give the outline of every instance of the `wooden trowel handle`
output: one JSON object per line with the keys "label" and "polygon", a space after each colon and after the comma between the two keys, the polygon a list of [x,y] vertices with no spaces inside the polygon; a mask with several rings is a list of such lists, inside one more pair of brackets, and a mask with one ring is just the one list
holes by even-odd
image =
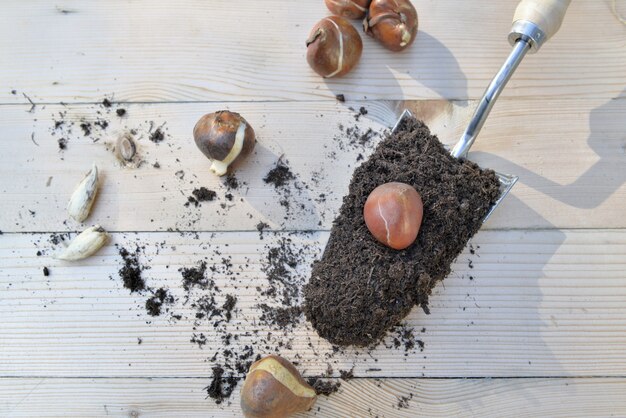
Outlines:
{"label": "wooden trowel handle", "polygon": [[527,39],[531,45],[531,52],[535,52],[549,39],[558,31],[562,23],[571,0],[522,0],[517,7],[513,19],[513,27],[509,36],[509,40],[512,45],[521,38]]}

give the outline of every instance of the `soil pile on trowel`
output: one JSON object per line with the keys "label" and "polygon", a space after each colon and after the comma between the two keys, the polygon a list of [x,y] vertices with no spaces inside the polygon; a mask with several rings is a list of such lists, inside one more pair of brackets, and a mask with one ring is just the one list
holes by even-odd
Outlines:
{"label": "soil pile on trowel", "polygon": [[[310,282],[305,288],[305,314],[321,336],[335,344],[364,346],[377,342],[391,328],[399,323],[415,305],[419,305],[428,313],[428,298],[435,285],[449,274],[451,264],[482,225],[483,219],[499,196],[499,183],[494,171],[482,169],[473,162],[454,159],[423,123],[411,118],[405,120],[399,130],[381,142],[370,158],[355,170],[347,195],[331,231],[331,235],[322,259],[314,264]],[[364,202],[375,187],[388,182],[402,182],[413,186],[421,194],[424,205],[423,222],[416,242],[405,250],[398,251],[387,247],[377,241],[367,229],[363,216]]]}

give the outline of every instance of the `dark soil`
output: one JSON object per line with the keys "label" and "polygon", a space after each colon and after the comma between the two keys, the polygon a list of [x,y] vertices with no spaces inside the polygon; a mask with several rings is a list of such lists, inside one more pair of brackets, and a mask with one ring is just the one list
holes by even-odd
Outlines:
{"label": "dark soil", "polygon": [[127,249],[122,247],[123,248],[119,248],[119,253],[125,263],[119,271],[119,276],[122,278],[125,288],[129,289],[131,293],[144,291],[146,287],[145,282],[142,277],[142,267],[139,262],[137,253],[130,253]]}
{"label": "dark soil", "polygon": [[88,122],[84,122],[80,124],[80,128],[81,128],[84,134],[84,136],[89,136],[91,133],[91,124]]}
{"label": "dark soil", "polygon": [[161,142],[165,139],[165,135],[161,128],[157,128],[150,136],[149,138],[151,142],[157,143]]}
{"label": "dark soil", "polygon": [[159,288],[152,297],[147,300],[145,306],[147,311],[149,315],[154,316],[160,316],[162,307],[165,304],[170,304],[174,302],[173,297],[169,293],[167,289],[163,288]]}
{"label": "dark soil", "polygon": [[238,180],[234,174],[230,173],[226,177],[224,182],[228,189],[230,189],[234,190],[238,189],[240,185]]}
{"label": "dark soil", "polygon": [[232,312],[236,304],[237,300],[238,299],[234,296],[230,294],[226,295],[226,299],[224,304],[222,307],[222,312],[227,322],[232,318]]}
{"label": "dark soil", "polygon": [[322,395],[329,396],[334,393],[338,391],[342,383],[335,381],[312,377],[307,379],[307,383],[315,390],[317,395]]}
{"label": "dark soil", "polygon": [[213,201],[216,198],[217,194],[215,191],[207,189],[206,187],[199,187],[201,188],[193,189],[192,193],[195,199],[199,202]]}
{"label": "dark soil", "polygon": [[48,277],[50,274],[49,268],[47,267],[43,267],[43,275],[46,277]]}
{"label": "dark soil", "polygon": [[259,306],[263,313],[260,318],[261,321],[277,326],[283,329],[287,327],[291,327],[299,323],[299,319],[302,314],[302,309],[300,306],[282,307],[271,307],[266,304],[260,304]]}
{"label": "dark soil", "polygon": [[116,110],[116,113],[118,117],[122,117],[126,114],[126,110],[124,108],[120,108]]}
{"label": "dark soil", "polygon": [[205,389],[207,392],[208,397],[214,399],[216,404],[221,404],[225,399],[229,398],[232,393],[237,386],[238,380],[236,377],[231,376],[224,378],[224,369],[220,366],[216,366],[212,368],[213,374],[211,383]]}
{"label": "dark soil", "polygon": [[186,268],[181,268],[180,271],[183,278],[182,284],[184,289],[188,291],[191,287],[197,286],[203,288],[207,286],[208,280],[205,275],[206,271],[206,262],[201,262],[198,267]]}
{"label": "dark soil", "polygon": [[265,178],[263,179],[266,184],[271,184],[277,188],[285,186],[291,180],[295,179],[294,175],[288,166],[281,161],[280,160],[273,169],[269,171]]}
{"label": "dark soil", "polygon": [[[355,170],[349,190],[334,225],[322,259],[314,264],[310,282],[305,288],[305,314],[321,336],[336,344],[364,346],[377,342],[391,328],[399,323],[415,305],[420,305],[428,314],[428,298],[435,285],[449,274],[451,264],[482,224],[482,220],[499,196],[499,182],[493,171],[480,169],[475,163],[454,159],[424,124],[415,120],[408,120],[399,132],[383,140],[369,159]],[[366,227],[362,214],[364,204],[370,192],[377,186],[392,181],[403,182],[414,186],[421,195],[424,203],[424,218],[417,241],[403,251],[392,250],[376,241]]]}

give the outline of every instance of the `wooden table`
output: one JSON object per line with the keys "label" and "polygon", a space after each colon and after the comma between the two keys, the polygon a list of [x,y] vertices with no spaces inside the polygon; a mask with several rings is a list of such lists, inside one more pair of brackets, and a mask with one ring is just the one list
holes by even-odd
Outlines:
{"label": "wooden table", "polygon": [[[417,42],[407,53],[391,54],[366,37],[364,57],[355,72],[338,80],[321,80],[306,65],[304,41],[312,25],[327,13],[322,1],[248,0],[122,1],[4,1],[0,29],[0,284],[0,416],[239,416],[238,391],[228,404],[217,405],[203,393],[211,371],[210,352],[190,343],[191,322],[147,317],[141,296],[129,295],[117,276],[121,261],[113,244],[88,260],[70,264],[54,260],[50,233],[81,230],[66,218],[67,198],[94,160],[104,175],[101,193],[89,222],[103,224],[118,246],[141,241],[150,255],[150,280],[180,288],[179,266],[190,266],[207,253],[207,246],[228,251],[241,278],[215,277],[216,281],[239,292],[235,326],[257,315],[255,287],[268,285],[258,263],[266,244],[296,230],[315,230],[296,243],[320,254],[360,151],[348,149],[329,159],[340,124],[354,124],[354,109],[367,108],[362,126],[377,129],[391,126],[402,108],[409,107],[448,145],[458,138],[482,92],[510,49],[506,39],[516,1],[413,0],[421,19]],[[498,102],[470,156],[484,166],[521,176],[519,184],[472,242],[478,254],[461,254],[450,277],[434,293],[429,317],[417,309],[406,319],[426,345],[423,352],[376,348],[376,364],[365,356],[339,355],[332,364],[336,371],[354,366],[355,379],[343,383],[338,394],[320,398],[310,415],[325,417],[504,416],[626,416],[626,42],[626,29],[612,13],[609,0],[574,0],[561,32],[536,55],[527,57]],[[194,146],[190,132],[200,115],[224,108],[242,113],[258,131],[258,151],[236,174],[249,184],[234,197],[243,201],[221,216],[209,204],[193,210],[182,205],[192,189],[202,185],[225,193],[222,183],[208,172],[208,162]],[[323,173],[309,191],[311,197],[326,193],[326,202],[313,202],[308,214],[285,221],[274,190],[260,180],[282,154],[302,180]],[[165,126],[167,139],[158,145],[144,137],[137,142],[148,163],[138,169],[122,168],[105,144],[126,128],[147,129],[148,120]],[[294,333],[299,343],[283,354],[300,353],[307,377],[324,373],[328,363],[305,343],[312,339],[318,349],[326,344],[304,323]],[[60,112],[76,123],[65,152],[59,150],[53,124]],[[77,124],[102,118],[102,111],[111,125],[84,138]],[[129,112],[122,119],[108,115],[100,104],[106,96]],[[266,221],[276,232],[260,240],[255,225]],[[208,346],[220,342],[207,328]],[[406,407],[398,407],[399,399],[413,394]],[[346,104],[335,100],[335,94],[345,94]]]}

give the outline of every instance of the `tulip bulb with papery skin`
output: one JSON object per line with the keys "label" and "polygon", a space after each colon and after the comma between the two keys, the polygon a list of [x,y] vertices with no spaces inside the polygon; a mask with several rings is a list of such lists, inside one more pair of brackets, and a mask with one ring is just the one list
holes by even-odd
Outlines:
{"label": "tulip bulb with papery skin", "polygon": [[290,362],[283,358],[275,355],[269,355],[252,364],[246,377],[241,390],[241,407],[245,418],[270,418],[287,417],[293,414],[309,410],[315,402],[317,397],[314,389],[306,383],[297,370]]}
{"label": "tulip bulb with papery skin", "polygon": [[402,51],[411,45],[414,41],[417,34],[418,26],[418,17],[417,12],[410,0],[373,0],[370,5],[368,13],[363,23],[365,32],[375,38],[385,47],[393,51]]}
{"label": "tulip bulb with papery skin", "polygon": [[306,42],[307,50],[307,61],[312,69],[321,76],[327,78],[343,76],[352,70],[356,65],[360,59],[362,52],[363,46],[361,38],[359,34],[349,21],[340,16],[330,16],[319,21],[312,30]]}
{"label": "tulip bulb with papery skin", "polygon": [[334,14],[350,19],[361,19],[365,17],[371,0],[325,0],[327,8]]}
{"label": "tulip bulb with papery skin", "polygon": [[198,147],[212,162],[210,170],[219,176],[225,175],[228,171],[229,166],[244,157],[252,151],[256,142],[254,130],[240,114],[228,111],[220,111],[213,113],[204,115],[195,125],[193,134],[195,142]]}
{"label": "tulip bulb with papery skin", "polygon": [[421,224],[423,216],[423,203],[420,195],[413,187],[405,183],[391,182],[379,186],[373,190],[367,199],[364,208],[364,217],[366,225],[374,237],[380,242],[393,249],[400,250],[407,248],[416,240]]}

